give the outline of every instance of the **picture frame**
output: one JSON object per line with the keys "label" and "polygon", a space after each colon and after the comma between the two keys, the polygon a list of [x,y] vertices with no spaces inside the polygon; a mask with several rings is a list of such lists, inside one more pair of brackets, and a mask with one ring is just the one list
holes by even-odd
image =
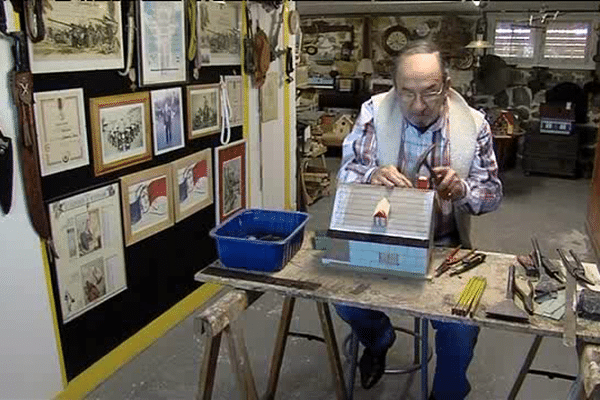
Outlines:
{"label": "picture frame", "polygon": [[159,155],[185,147],[184,130],[184,125],[182,105],[182,94],[181,87],[175,87],[151,91],[152,115],[154,155]]}
{"label": "picture frame", "polygon": [[229,76],[225,76],[224,79],[226,85],[230,108],[231,108],[230,125],[232,127],[243,125],[244,98],[243,97],[243,81],[241,75],[231,75]]}
{"label": "picture frame", "polygon": [[164,1],[146,0],[137,1],[138,29],[139,34],[138,47],[139,83],[141,87],[169,83],[181,83],[186,81],[187,75],[186,65],[187,61],[186,51],[185,8],[183,0]]}
{"label": "picture frame", "polygon": [[89,165],[88,145],[83,88],[69,89],[34,93],[34,107],[41,176],[45,176]]}
{"label": "picture frame", "polygon": [[168,164],[160,166],[129,175],[121,177],[121,187],[125,241],[126,246],[130,246],[159,232],[174,225],[172,167]]}
{"label": "picture frame", "polygon": [[139,92],[94,98],[90,99],[90,116],[95,176],[106,174],[123,168],[150,160],[152,156],[150,110],[150,97],[148,92]]}
{"label": "picture frame", "polygon": [[187,87],[187,103],[188,137],[189,140],[209,135],[220,131],[221,127],[221,108],[220,89],[219,84],[207,84],[203,85],[193,85]]}
{"label": "picture frame", "polygon": [[219,224],[239,210],[246,208],[247,204],[247,190],[246,186],[247,178],[246,140],[241,140],[215,148],[215,175],[216,223]]}
{"label": "picture frame", "polygon": [[178,222],[212,204],[214,200],[213,191],[212,152],[212,148],[208,148],[175,161],[171,162],[174,192],[174,201],[175,221]]}
{"label": "picture frame", "polygon": [[267,73],[265,81],[260,91],[261,101],[261,122],[263,123],[279,119],[278,118],[279,100],[278,76],[279,78],[278,72],[271,71]]}
{"label": "picture frame", "polygon": [[49,203],[49,216],[52,235],[58,257],[54,258],[62,319],[63,325],[83,314],[108,299],[127,289],[121,218],[120,191],[118,181],[111,184],[69,196]]}
{"label": "picture frame", "polygon": [[47,6],[43,6],[43,18],[45,25],[45,38],[38,43],[28,42],[29,59],[31,60],[31,72],[36,73],[67,72],[96,70],[119,69],[124,68],[124,58],[121,7],[121,1],[107,1],[95,2],[85,1],[69,2],[54,0],[48,0]]}
{"label": "picture frame", "polygon": [[242,22],[241,12],[242,8],[239,2],[228,2],[224,5],[213,2],[199,1],[197,4],[199,16],[205,16],[205,18],[199,18],[199,23],[197,24],[198,40],[198,52],[203,66],[208,65],[214,66],[221,65],[241,65],[241,20]]}

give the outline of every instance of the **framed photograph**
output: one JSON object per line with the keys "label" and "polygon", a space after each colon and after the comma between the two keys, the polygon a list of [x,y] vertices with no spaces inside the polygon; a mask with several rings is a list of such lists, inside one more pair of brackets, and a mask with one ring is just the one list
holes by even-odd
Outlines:
{"label": "framed photograph", "polygon": [[199,1],[197,4],[198,10],[198,51],[200,55],[202,65],[240,65],[241,61],[240,55],[241,49],[241,4],[238,2],[228,2],[225,4],[218,4],[215,2]]}
{"label": "framed photograph", "polygon": [[171,166],[167,164],[126,176],[121,178],[121,184],[123,211],[123,218],[126,246],[129,246],[153,235],[173,225],[174,223],[172,179]]}
{"label": "framed photograph", "polygon": [[121,8],[121,1],[69,1],[45,0],[43,10],[43,19],[45,24],[46,32],[44,39],[36,44],[29,41],[28,46],[32,73],[41,73],[117,69],[124,68]]}
{"label": "framed photograph", "polygon": [[238,126],[243,124],[243,107],[244,103],[243,98],[243,94],[242,77],[238,75],[234,75],[230,76],[225,76],[225,80],[229,102],[231,109],[230,127]]}
{"label": "framed photograph", "polygon": [[83,88],[34,93],[34,108],[40,160],[41,175],[45,176],[84,166],[89,164],[87,135]]}
{"label": "framed photograph", "polygon": [[90,99],[90,115],[94,162],[94,170],[96,176],[104,174],[152,159],[151,138],[150,105],[150,97],[148,91],[128,94],[116,95]]}
{"label": "framed photograph", "polygon": [[246,208],[247,201],[246,178],[246,140],[241,140],[215,149],[216,192],[216,223],[219,224],[237,211]]}
{"label": "framed photograph", "polygon": [[182,92],[180,87],[172,88],[151,91],[153,132],[154,154],[158,155],[184,147],[184,132],[182,108]]}
{"label": "framed photograph", "polygon": [[178,222],[213,203],[212,155],[212,149],[209,148],[178,160],[171,163],[172,169],[173,184],[175,188],[174,208],[175,212],[175,220]]}
{"label": "framed photograph", "polygon": [[138,41],[139,45],[139,71],[140,77],[139,81],[141,86],[179,82],[184,82],[186,78],[186,59],[184,3],[182,0],[164,1],[145,0],[138,2],[138,14],[139,18],[138,29],[140,36]]}
{"label": "framed photograph", "polygon": [[59,258],[54,259],[60,299],[60,307],[62,314],[62,322],[66,323],[79,316],[111,297],[119,293],[127,288],[121,219],[120,198],[118,182],[50,203],[49,212],[52,235]]}
{"label": "framed photograph", "polygon": [[193,139],[221,131],[221,109],[219,84],[209,84],[207,85],[187,86],[188,124],[188,139]]}

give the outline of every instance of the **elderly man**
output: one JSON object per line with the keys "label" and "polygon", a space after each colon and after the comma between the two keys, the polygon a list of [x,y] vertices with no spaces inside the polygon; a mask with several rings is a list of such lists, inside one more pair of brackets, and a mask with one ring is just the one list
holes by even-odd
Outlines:
{"label": "elderly man", "polygon": [[[398,56],[393,76],[394,88],[388,92],[374,96],[364,103],[352,131],[344,140],[342,164],[338,176],[340,182],[355,182],[393,187],[412,187],[412,183],[404,174],[413,168],[419,155],[433,143],[437,144],[429,163],[433,166],[436,195],[435,236],[436,245],[471,247],[469,236],[469,215],[478,215],[498,209],[502,196],[502,185],[498,177],[490,127],[482,114],[470,107],[462,97],[451,88],[447,69],[438,49],[433,43],[416,41],[408,44],[403,53]],[[462,399],[471,391],[466,372],[471,360],[479,331],[478,327],[464,324],[432,321],[436,334],[437,361],[431,398],[445,400]],[[395,340],[395,334],[388,317],[380,311],[337,305],[336,309],[341,318],[351,325],[365,349],[359,363],[362,386],[368,389],[378,382],[384,371],[387,351]],[[428,176],[427,169],[421,168],[420,175]]]}

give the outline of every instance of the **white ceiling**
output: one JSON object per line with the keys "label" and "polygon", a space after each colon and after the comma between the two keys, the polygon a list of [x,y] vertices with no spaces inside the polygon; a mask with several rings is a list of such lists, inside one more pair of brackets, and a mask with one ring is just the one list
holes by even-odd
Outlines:
{"label": "white ceiling", "polygon": [[[477,14],[479,9],[471,0],[441,1],[410,1],[366,0],[364,1],[296,1],[296,6],[301,16],[344,15],[352,14],[356,15],[373,14],[439,14],[446,13]],[[594,11],[599,13],[600,1],[483,1],[486,5],[483,10],[489,12],[515,11],[528,12],[538,12],[543,6],[549,11],[563,10],[573,12],[579,11],[584,12]]]}

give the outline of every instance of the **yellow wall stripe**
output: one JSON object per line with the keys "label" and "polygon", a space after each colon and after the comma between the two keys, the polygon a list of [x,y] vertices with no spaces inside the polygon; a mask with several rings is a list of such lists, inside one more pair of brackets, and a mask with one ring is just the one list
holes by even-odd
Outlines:
{"label": "yellow wall stripe", "polygon": [[73,400],[82,399],[90,392],[120,368],[162,336],[169,330],[192,313],[201,305],[220,290],[222,286],[210,283],[206,283],[164,313],[138,332],[91,366],[75,378],[66,386],[65,390],[56,396],[54,400]]}
{"label": "yellow wall stripe", "polygon": [[[291,209],[291,153],[291,140],[295,139],[295,135],[291,136],[290,121],[291,104],[290,99],[290,85],[285,79],[284,81],[284,140],[284,170],[285,172],[284,187],[285,192],[284,197],[284,206],[287,210]],[[283,19],[284,23],[283,36],[284,48],[289,47],[289,34],[287,20],[288,22],[289,5],[288,0],[285,0],[283,4]],[[281,72],[285,74],[285,70]]]}
{"label": "yellow wall stripe", "polygon": [[42,256],[44,271],[48,293],[52,319],[58,355],[63,388],[67,386],[67,382],[66,371],[64,363],[64,359],[61,341],[56,308],[56,304],[55,304],[49,264],[47,250],[44,241],[40,240],[40,244]]}
{"label": "yellow wall stripe", "polygon": [[240,52],[241,54],[241,71],[243,86],[244,107],[243,110],[243,138],[246,139],[246,156],[247,180],[246,184],[247,192],[247,204],[254,206],[250,203],[251,199],[252,188],[251,181],[251,156],[249,139],[250,141],[250,123],[249,100],[250,97],[249,92],[250,90],[248,76],[245,71],[244,67],[245,63],[244,39],[246,35],[248,23],[246,19],[246,13],[247,1],[243,0],[241,9],[242,15],[242,39],[241,43],[242,47]]}

